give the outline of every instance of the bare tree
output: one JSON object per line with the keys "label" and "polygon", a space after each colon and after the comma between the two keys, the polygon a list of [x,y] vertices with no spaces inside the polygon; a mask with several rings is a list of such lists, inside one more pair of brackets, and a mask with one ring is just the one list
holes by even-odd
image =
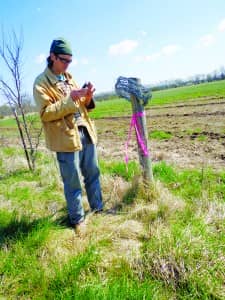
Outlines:
{"label": "bare tree", "polygon": [[25,96],[22,91],[22,59],[23,37],[21,32],[19,36],[12,30],[11,34],[7,34],[7,39],[5,33],[2,29],[2,40],[0,46],[0,57],[7,71],[9,78],[7,81],[3,79],[3,77],[0,73],[0,91],[6,100],[15,118],[20,137],[24,151],[25,156],[30,170],[34,170],[37,151],[37,146],[38,148],[41,133],[41,129],[35,132],[36,136],[32,138],[32,124],[29,120],[29,117],[25,113],[23,104],[23,100],[25,100]]}

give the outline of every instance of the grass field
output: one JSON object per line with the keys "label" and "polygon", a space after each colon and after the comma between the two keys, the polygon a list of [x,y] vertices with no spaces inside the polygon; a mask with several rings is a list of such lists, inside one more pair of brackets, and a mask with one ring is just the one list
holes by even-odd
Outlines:
{"label": "grass field", "polygon": [[224,88],[225,86],[225,82],[224,80],[222,81],[217,81],[209,83],[197,84],[199,85],[181,87],[165,90],[154,92],[153,95],[152,103],[153,105],[174,103],[175,102],[183,102],[193,100],[208,98],[215,98],[219,99],[225,97],[225,92]]}
{"label": "grass field", "polygon": [[[161,91],[156,91],[152,93],[152,98],[146,107],[147,109],[153,106],[158,105],[173,104],[181,102],[187,102],[195,100],[213,99],[217,99],[219,100],[225,97],[225,80],[214,82],[176,88],[163,90]],[[104,101],[100,101],[96,103],[97,109],[92,112],[91,113],[92,118],[97,118],[117,116],[130,115],[132,111],[130,102],[124,99],[120,98],[113,98],[115,99]],[[10,119],[2,119],[0,122],[0,127],[9,127],[16,126],[15,120]]]}
{"label": "grass field", "polygon": [[101,162],[102,168],[102,184],[106,207],[116,210],[115,214],[89,215],[88,230],[83,238],[76,237],[72,229],[67,227],[65,206],[62,189],[54,159],[50,154],[41,154],[38,160],[38,168],[33,174],[25,170],[25,162],[21,160],[21,153],[13,148],[12,151],[1,149],[1,158],[0,241],[1,249],[0,253],[1,295],[4,299],[204,299],[224,299],[224,271],[225,245],[224,227],[225,173],[206,170],[203,177],[201,170],[185,170],[181,172],[163,163],[156,164],[154,168],[155,184],[147,190],[139,183],[131,181],[134,166],[129,166],[129,177],[121,164]]}
{"label": "grass field", "polygon": [[[158,101],[157,108],[149,108],[149,134],[153,164],[154,183],[148,186],[143,185],[140,167],[136,158],[131,152],[127,169],[121,158],[121,151],[129,126],[129,118],[109,119],[110,113],[122,113],[122,105],[126,108],[131,107],[127,101],[121,99],[97,103],[96,123],[99,133],[99,156],[102,188],[105,205],[105,213],[97,215],[91,213],[87,215],[87,231],[83,237],[78,237],[69,225],[61,180],[55,156],[41,145],[38,153],[35,172],[29,172],[22,150],[17,139],[15,125],[11,119],[0,120],[0,251],[0,299],[9,300],[45,299],[136,300],[144,299],[163,300],[199,299],[210,300],[225,300],[225,171],[223,159],[225,131],[223,103],[217,104],[223,95],[217,95],[217,88],[222,91],[223,82],[219,82],[219,87],[209,84],[207,92],[202,85],[201,100],[191,101],[199,86],[182,88],[173,90],[167,90],[162,98],[154,93],[151,105]],[[84,191],[84,206],[86,211],[90,208]],[[181,99],[180,109],[171,100]],[[185,95],[188,89],[193,89],[186,100]],[[191,106],[182,106],[188,100]],[[131,114],[124,109],[123,116]],[[135,151],[135,145],[131,143],[130,147]],[[187,159],[189,152],[191,164]],[[206,162],[207,154],[210,159]],[[101,115],[108,118],[101,119]]]}
{"label": "grass field", "polygon": [[[213,99],[217,99],[219,100],[225,97],[225,80],[220,81],[190,86],[181,87],[159,91],[152,92],[152,99],[145,108],[147,109],[155,105],[175,104],[181,102],[189,102],[195,100]],[[131,105],[127,100],[115,98],[116,99],[106,101],[98,102],[97,105],[97,110],[93,111],[92,116],[94,118],[98,118],[115,116],[119,116],[131,114],[132,110]]]}

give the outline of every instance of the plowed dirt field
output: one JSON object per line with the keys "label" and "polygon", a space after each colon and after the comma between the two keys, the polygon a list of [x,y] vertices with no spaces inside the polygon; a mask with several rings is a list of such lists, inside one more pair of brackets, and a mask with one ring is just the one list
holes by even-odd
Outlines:
{"label": "plowed dirt field", "polygon": [[[225,99],[217,100],[211,100],[209,99],[204,101],[183,103],[176,105],[152,107],[151,109],[146,110],[146,117],[149,140],[149,148],[153,163],[157,161],[163,160],[180,168],[211,167],[215,169],[221,169],[225,168]],[[125,116],[123,117],[107,118],[96,120],[99,140],[98,147],[99,157],[106,160],[123,160],[124,156],[125,142],[126,142],[129,129],[130,117]],[[138,160],[136,138],[133,131],[132,138],[129,143],[129,160]],[[151,134],[156,131],[160,131],[168,134],[169,138],[159,139],[161,138],[151,138]]]}

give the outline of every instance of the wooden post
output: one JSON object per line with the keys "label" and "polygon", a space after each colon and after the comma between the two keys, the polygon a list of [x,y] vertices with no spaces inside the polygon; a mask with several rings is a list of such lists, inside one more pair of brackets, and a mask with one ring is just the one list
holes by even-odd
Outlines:
{"label": "wooden post", "polygon": [[[140,113],[144,115],[142,116],[137,118],[138,128],[139,126],[141,136],[148,150],[148,137],[146,124],[146,120],[144,108],[135,96],[131,94],[130,97],[132,105],[133,114]],[[145,155],[144,154],[139,144],[137,135],[136,133],[137,143],[138,145],[139,161],[141,165],[143,172],[143,176],[144,180],[148,183],[153,181],[153,177],[151,161],[150,157]]]}

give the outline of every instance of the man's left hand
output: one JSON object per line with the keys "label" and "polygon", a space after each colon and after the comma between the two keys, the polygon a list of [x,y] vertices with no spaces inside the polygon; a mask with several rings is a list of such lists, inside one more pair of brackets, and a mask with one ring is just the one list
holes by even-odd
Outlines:
{"label": "man's left hand", "polygon": [[87,92],[85,97],[86,99],[85,103],[87,107],[89,105],[91,100],[93,97],[93,95],[95,91],[95,89],[92,83],[88,82],[87,86],[86,84]]}

